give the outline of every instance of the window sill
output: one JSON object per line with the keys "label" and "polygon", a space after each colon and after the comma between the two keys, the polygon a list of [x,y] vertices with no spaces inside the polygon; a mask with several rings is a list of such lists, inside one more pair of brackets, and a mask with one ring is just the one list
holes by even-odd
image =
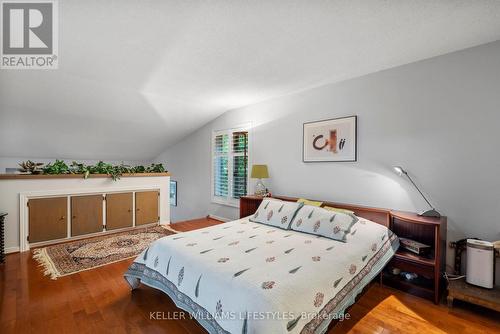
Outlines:
{"label": "window sill", "polygon": [[224,201],[226,200],[221,200],[216,198],[212,198],[211,202],[215,204],[217,204],[231,207],[238,208],[240,207],[239,202],[239,200],[235,200],[234,202]]}

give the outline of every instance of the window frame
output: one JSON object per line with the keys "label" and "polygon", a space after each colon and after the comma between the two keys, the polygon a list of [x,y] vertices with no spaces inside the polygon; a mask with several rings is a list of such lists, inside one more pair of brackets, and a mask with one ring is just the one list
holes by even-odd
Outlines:
{"label": "window frame", "polygon": [[[251,140],[252,136],[251,129],[251,124],[245,124],[240,126],[226,129],[212,130],[210,151],[211,159],[211,175],[210,179],[211,185],[211,202],[217,204],[239,208],[239,200],[232,197],[233,186],[234,160],[234,156],[242,156],[242,153],[233,153],[233,132],[247,131],[248,135],[247,160],[247,167],[248,171],[247,175],[246,186],[247,194],[249,193],[251,160]],[[215,140],[216,136],[226,134],[229,136],[229,152],[227,153],[228,161],[228,195],[227,197],[215,195],[215,161],[216,157],[215,148]]]}

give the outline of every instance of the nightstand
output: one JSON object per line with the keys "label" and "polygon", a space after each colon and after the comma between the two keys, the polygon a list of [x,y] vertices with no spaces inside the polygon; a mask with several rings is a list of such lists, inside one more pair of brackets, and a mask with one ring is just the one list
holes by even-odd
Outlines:
{"label": "nightstand", "polygon": [[[442,287],[441,276],[445,269],[447,218],[443,217],[439,218],[423,217],[413,213],[397,211],[391,211],[391,229],[397,236],[411,239],[431,246],[431,250],[425,255],[418,255],[400,247],[396,254],[382,274],[381,279],[382,284],[396,288],[406,292],[432,300],[435,304],[439,304]],[[393,275],[388,269],[394,267],[398,268],[402,271],[412,272],[417,274],[418,278],[411,280],[406,280],[399,275]]]}
{"label": "nightstand", "polygon": [[252,195],[246,195],[248,196],[244,196],[240,197],[240,218],[246,217],[251,215],[255,213],[256,212],[264,197],[260,196]]}

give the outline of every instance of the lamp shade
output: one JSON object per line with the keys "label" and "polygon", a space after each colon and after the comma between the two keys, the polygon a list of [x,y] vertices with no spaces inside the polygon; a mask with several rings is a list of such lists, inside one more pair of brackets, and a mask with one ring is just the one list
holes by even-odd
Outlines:
{"label": "lamp shade", "polygon": [[251,178],[255,178],[262,179],[269,178],[268,170],[267,165],[253,165],[252,168],[251,174]]}
{"label": "lamp shade", "polygon": [[402,176],[403,174],[407,174],[405,170],[400,166],[394,166],[393,168],[396,174],[399,174],[397,175]]}

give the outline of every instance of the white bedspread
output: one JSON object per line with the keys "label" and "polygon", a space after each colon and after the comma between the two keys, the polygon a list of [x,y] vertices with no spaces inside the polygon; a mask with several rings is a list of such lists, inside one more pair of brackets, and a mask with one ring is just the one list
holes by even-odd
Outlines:
{"label": "white bedspread", "polygon": [[323,333],[332,319],[341,318],[345,309],[353,303],[356,296],[390,260],[398,246],[398,241],[391,231],[381,225],[362,219],[354,225],[345,243],[312,235],[250,222],[247,218],[198,230],[167,236],[156,241],[136,259],[125,276],[134,289],[140,282],[164,291],[174,300],[179,307],[188,311],[211,333]]}

